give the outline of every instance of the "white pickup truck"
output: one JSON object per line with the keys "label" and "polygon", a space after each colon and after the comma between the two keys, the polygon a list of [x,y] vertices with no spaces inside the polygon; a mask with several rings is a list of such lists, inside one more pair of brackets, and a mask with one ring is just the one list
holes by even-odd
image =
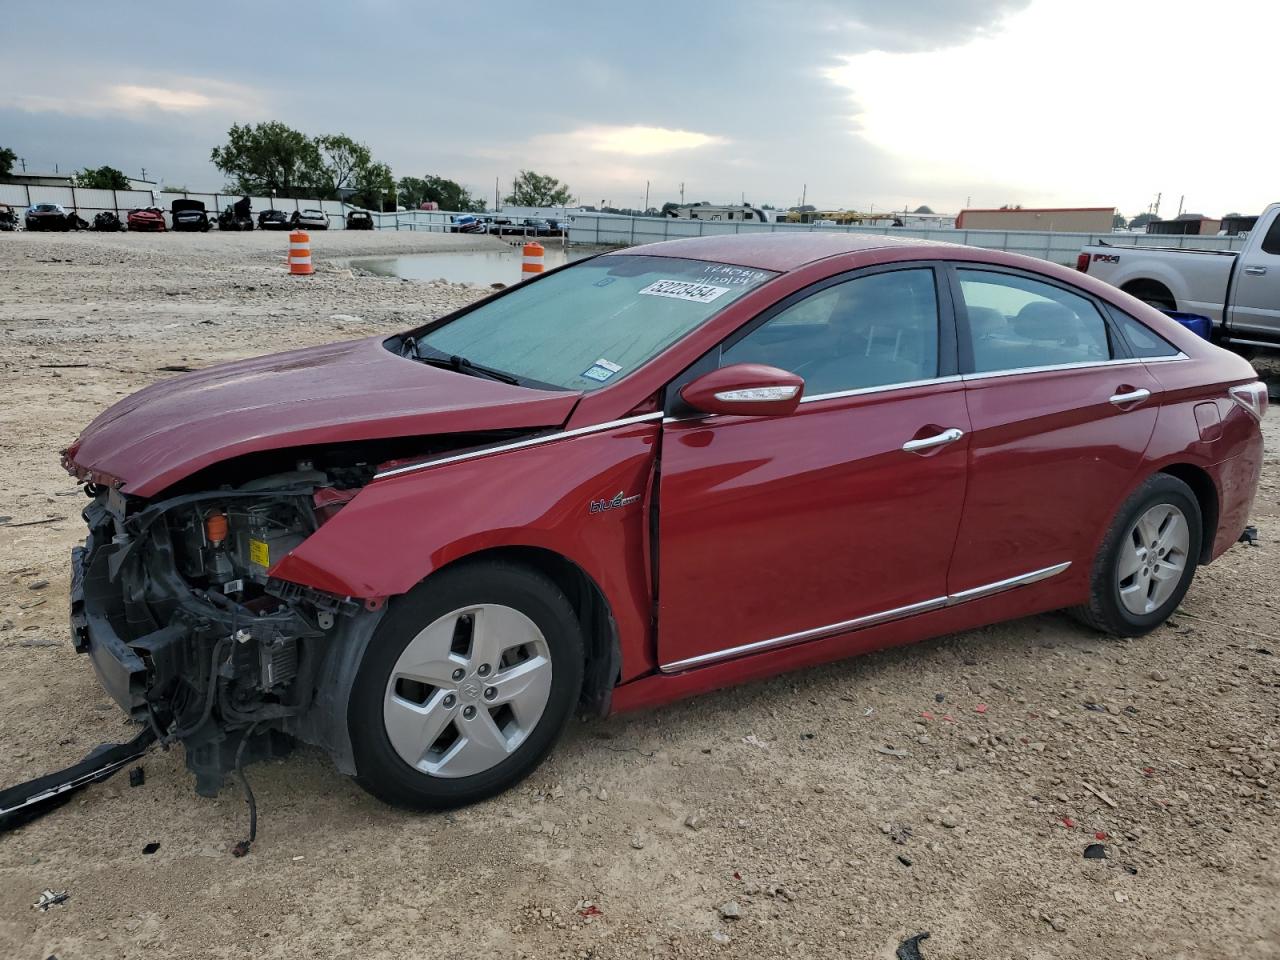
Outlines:
{"label": "white pickup truck", "polygon": [[1111,284],[1159,308],[1209,316],[1216,340],[1251,347],[1280,347],[1280,203],[1269,205],[1250,233],[1242,251],[1229,251],[1118,245],[1101,242],[1084,246],[1077,260],[1077,269]]}

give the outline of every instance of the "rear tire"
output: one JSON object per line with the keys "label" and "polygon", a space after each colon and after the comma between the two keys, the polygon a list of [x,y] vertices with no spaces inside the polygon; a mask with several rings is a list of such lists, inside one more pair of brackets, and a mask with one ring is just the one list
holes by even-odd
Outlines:
{"label": "rear tire", "polygon": [[445,569],[397,600],[375,632],[358,670],[349,701],[348,724],[359,784],[390,804],[421,809],[445,809],[475,802],[508,789],[534,770],[557,740],[578,701],[583,678],[584,646],[580,627],[569,601],[554,583],[536,571],[510,562],[472,562]]}
{"label": "rear tire", "polygon": [[1094,629],[1117,636],[1133,637],[1143,635],[1165,621],[1181,602],[1195,575],[1203,536],[1202,516],[1198,501],[1188,484],[1170,475],[1158,473],[1148,478],[1121,506],[1096,555],[1091,569],[1089,602],[1070,611],[1075,618]]}

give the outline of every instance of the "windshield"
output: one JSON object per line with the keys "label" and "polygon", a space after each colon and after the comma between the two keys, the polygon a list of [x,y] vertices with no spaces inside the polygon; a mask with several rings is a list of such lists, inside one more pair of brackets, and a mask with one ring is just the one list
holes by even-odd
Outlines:
{"label": "windshield", "polygon": [[578,264],[533,282],[425,333],[416,340],[421,355],[463,356],[470,362],[544,384],[576,390],[594,390],[621,379],[749,291],[776,275],[770,271],[701,261],[637,255],[606,255]]}

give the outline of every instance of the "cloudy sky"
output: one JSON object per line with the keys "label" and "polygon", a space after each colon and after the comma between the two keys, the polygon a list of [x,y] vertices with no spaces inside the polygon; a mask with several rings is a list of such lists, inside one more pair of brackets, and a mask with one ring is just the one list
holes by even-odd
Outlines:
{"label": "cloudy sky", "polygon": [[803,193],[818,206],[865,209],[922,205],[952,212],[968,205],[1116,206],[1134,216],[1163,192],[1162,215],[1174,215],[1181,195],[1194,213],[1255,212],[1280,196],[1275,167],[1280,130],[1269,109],[1280,7],[1274,0],[1070,2],[1063,0],[659,0],[627,5],[579,0],[461,3],[370,0],[196,4],[53,0],[0,10],[6,44],[0,63],[0,146],[11,146],[33,170],[108,164],[200,190],[225,182],[207,159],[231,123],[278,119],[311,133],[343,132],[363,141],[400,176],[439,173],[491,197],[496,176],[506,186],[518,168],[531,168],[566,180],[582,203],[640,206],[649,180],[651,202],[685,199],[792,205]]}

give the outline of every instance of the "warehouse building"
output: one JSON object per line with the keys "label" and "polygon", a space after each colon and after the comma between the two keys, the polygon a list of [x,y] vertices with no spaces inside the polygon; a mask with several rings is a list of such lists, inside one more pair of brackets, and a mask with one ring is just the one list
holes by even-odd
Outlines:
{"label": "warehouse building", "polygon": [[965,209],[956,217],[956,229],[991,230],[1013,230],[1092,233],[1107,233],[1112,232],[1116,210],[1113,206],[1088,208],[1029,208]]}

